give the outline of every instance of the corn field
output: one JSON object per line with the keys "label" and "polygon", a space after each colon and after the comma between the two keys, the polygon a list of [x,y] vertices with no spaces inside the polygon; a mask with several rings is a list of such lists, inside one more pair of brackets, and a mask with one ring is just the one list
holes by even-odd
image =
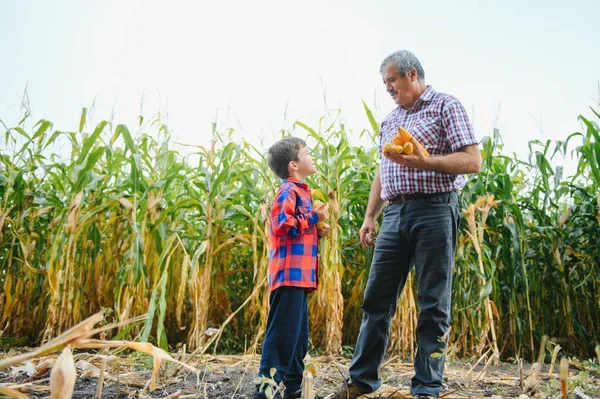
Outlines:
{"label": "corn field", "polygon": [[[111,322],[148,314],[146,321],[121,328],[112,338],[149,340],[166,349],[184,343],[190,351],[247,352],[259,350],[265,329],[268,300],[267,278],[269,205],[280,182],[266,165],[265,150],[244,141],[234,143],[231,130],[219,131],[213,125],[211,145],[194,147],[193,153],[185,156],[174,149],[169,129],[158,120],[145,126],[141,116],[135,135],[125,126],[104,121],[91,127],[84,108],[77,132],[56,131],[50,121],[41,120],[26,130],[27,118],[5,130],[0,159],[0,339],[18,339],[24,343],[44,342],[102,309]],[[580,118],[584,130],[559,141],[529,142],[530,158],[525,160],[503,154],[501,134],[496,130],[480,144],[484,162],[481,173],[471,176],[460,197],[463,214],[453,282],[453,318],[448,355],[473,358],[491,350],[505,358],[518,356],[533,361],[545,336],[575,355],[591,356],[600,339],[600,135],[595,112],[592,119]],[[370,127],[359,133],[346,130],[338,114],[324,116],[314,128],[299,121],[280,135],[293,134],[307,139],[319,172],[308,179],[316,198],[329,203],[331,234],[321,242],[320,289],[309,299],[312,349],[335,355],[354,343],[361,319],[360,305],[373,251],[361,247],[358,234],[378,160],[377,143],[378,123],[365,105]],[[389,349],[391,353],[410,359],[416,351],[416,281],[410,276],[394,317]],[[562,168],[551,166],[555,156],[575,157],[578,166],[574,176],[564,176]],[[351,143],[355,136],[372,143],[363,147]]]}

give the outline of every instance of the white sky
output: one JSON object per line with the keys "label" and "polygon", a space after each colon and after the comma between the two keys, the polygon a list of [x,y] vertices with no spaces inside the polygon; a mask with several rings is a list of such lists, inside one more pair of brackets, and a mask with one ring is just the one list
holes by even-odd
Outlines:
{"label": "white sky", "polygon": [[591,115],[588,107],[597,101],[600,72],[600,45],[598,41],[599,1],[430,1],[300,0],[128,1],[66,1],[0,0],[0,117],[8,126],[18,123],[22,92],[27,85],[34,119],[50,119],[60,131],[77,128],[81,107],[95,103],[93,118],[96,123],[113,115],[115,122],[126,123],[134,130],[144,92],[143,114],[147,117],[164,110],[176,142],[204,144],[210,136],[210,123],[217,118],[221,127],[232,127],[252,141],[265,140],[265,146],[273,142],[276,132],[299,119],[313,126],[324,111],[324,94],[330,109],[341,108],[345,123],[356,132],[369,126],[360,100],[375,108],[379,120],[394,107],[381,82],[378,66],[384,57],[397,49],[410,49],[422,60],[428,84],[458,97],[470,113],[478,138],[489,135],[495,120],[500,128],[508,150],[525,154],[528,139],[561,139],[579,129],[578,114]]}

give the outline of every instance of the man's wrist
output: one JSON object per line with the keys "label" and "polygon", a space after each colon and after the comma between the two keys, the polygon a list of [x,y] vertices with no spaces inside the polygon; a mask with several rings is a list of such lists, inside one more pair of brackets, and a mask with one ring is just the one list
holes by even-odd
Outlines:
{"label": "man's wrist", "polygon": [[422,165],[423,165],[422,169],[425,170],[433,170],[435,162],[434,157],[430,157],[432,156],[428,157],[425,157],[424,156]]}

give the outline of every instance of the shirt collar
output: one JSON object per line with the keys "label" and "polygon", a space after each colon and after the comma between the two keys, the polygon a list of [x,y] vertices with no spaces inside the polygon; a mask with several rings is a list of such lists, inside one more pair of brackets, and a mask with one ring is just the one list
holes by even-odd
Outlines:
{"label": "shirt collar", "polygon": [[423,93],[419,98],[419,100],[424,101],[428,101],[432,100],[433,94],[434,96],[435,91],[431,85],[428,85],[426,89]]}
{"label": "shirt collar", "polygon": [[287,182],[293,183],[301,187],[306,188],[308,187],[307,184],[300,180],[296,178],[290,176],[285,179],[282,180],[284,183]]}
{"label": "shirt collar", "polygon": [[435,93],[435,91],[431,85],[428,85],[425,90],[421,95],[415,102],[413,106],[409,109],[407,109],[401,106],[398,106],[398,108],[408,112],[416,111],[414,110],[423,102],[427,102],[432,100],[433,96]]}

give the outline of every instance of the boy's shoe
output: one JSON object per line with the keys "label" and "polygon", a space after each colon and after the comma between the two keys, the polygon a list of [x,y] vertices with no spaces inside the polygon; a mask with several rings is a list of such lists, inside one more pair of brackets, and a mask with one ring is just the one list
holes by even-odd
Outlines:
{"label": "boy's shoe", "polygon": [[437,397],[427,395],[419,394],[418,394],[414,396],[414,399],[434,399]]}
{"label": "boy's shoe", "polygon": [[362,392],[358,386],[354,384],[345,382],[339,386],[334,392],[326,397],[328,399],[356,399],[367,393],[366,392]]}

